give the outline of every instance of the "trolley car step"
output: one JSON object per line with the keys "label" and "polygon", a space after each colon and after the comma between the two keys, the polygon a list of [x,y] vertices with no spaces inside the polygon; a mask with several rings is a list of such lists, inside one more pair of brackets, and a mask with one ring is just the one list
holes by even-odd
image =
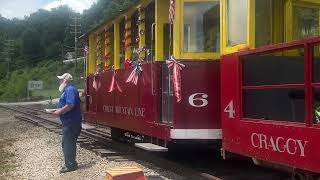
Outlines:
{"label": "trolley car step", "polygon": [[135,143],[135,147],[137,147],[148,151],[157,152],[167,152],[168,150],[169,149],[161,146],[160,146],[150,143]]}

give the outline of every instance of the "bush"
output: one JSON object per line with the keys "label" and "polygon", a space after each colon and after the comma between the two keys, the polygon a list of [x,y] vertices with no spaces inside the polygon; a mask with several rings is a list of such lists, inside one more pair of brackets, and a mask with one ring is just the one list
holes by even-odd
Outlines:
{"label": "bush", "polygon": [[[33,68],[26,68],[13,71],[10,75],[9,80],[4,79],[0,80],[0,101],[4,101],[6,102],[26,100],[27,96],[27,84],[29,80],[39,80],[43,81],[44,85],[44,90],[30,92],[30,98],[35,99],[48,99],[49,95],[55,98],[59,96],[58,87],[58,82],[56,76],[66,72],[73,74],[74,70],[74,65],[72,64],[63,65],[55,60],[46,60],[48,61],[43,61]],[[75,81],[75,85],[79,88],[83,88],[83,80],[78,77],[74,77]],[[81,77],[83,70],[83,64],[82,62],[78,64],[77,74]]]}
{"label": "bush", "polygon": [[29,80],[40,80],[44,81],[44,88],[48,88],[46,87],[47,83],[49,89],[51,85],[51,84],[55,82],[54,78],[56,73],[48,68],[48,65],[40,65],[32,69],[25,69],[13,71],[10,76],[10,77],[9,81],[1,83],[3,88],[1,88],[3,92],[2,93],[0,97],[0,100],[5,101],[20,101],[21,99],[25,99],[27,96],[27,84]]}

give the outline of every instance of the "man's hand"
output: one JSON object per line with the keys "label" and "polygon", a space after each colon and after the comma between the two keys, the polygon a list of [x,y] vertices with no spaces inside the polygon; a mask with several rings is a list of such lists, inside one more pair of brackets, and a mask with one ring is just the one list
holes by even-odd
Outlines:
{"label": "man's hand", "polygon": [[53,112],[53,115],[60,116],[65,113],[71,111],[73,107],[72,105],[66,105],[62,108],[60,108]]}
{"label": "man's hand", "polygon": [[62,113],[61,114],[61,109],[57,109],[57,110],[52,113],[52,114],[56,116],[60,116]]}

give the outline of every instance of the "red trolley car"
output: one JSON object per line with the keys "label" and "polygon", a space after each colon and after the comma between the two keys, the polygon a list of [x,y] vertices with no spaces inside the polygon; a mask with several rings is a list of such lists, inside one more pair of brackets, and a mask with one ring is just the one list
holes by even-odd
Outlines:
{"label": "red trolley car", "polygon": [[[269,163],[282,165],[307,172],[297,175],[301,179],[313,178],[310,172],[320,173],[320,162],[318,138],[320,137],[319,114],[319,41],[320,5],[318,1],[295,1],[285,0],[283,1],[255,1],[255,4],[248,4],[249,10],[237,11],[229,10],[226,15],[238,14],[237,18],[256,17],[252,19],[247,19],[248,27],[244,33],[250,38],[237,44],[252,48],[249,50],[241,50],[221,57],[221,103],[223,138],[223,153],[230,152],[252,157],[255,163]],[[249,26],[254,23],[254,27]],[[226,43],[230,42],[226,39]]]}
{"label": "red trolley car", "polygon": [[[89,52],[87,64],[87,111],[84,118],[89,122],[111,127],[112,135],[116,137],[125,132],[140,134],[163,146],[169,141],[175,140],[200,141],[212,141],[221,140],[220,107],[220,29],[220,1],[177,1],[170,5],[170,0],[144,0],[121,15],[93,30],[89,35]],[[169,9],[174,7],[174,20],[169,18]],[[198,13],[198,19],[193,15]]]}
{"label": "red trolley car", "polygon": [[229,152],[251,157],[257,162],[270,162],[314,173],[320,173],[319,146],[316,141],[320,130],[318,123],[320,118],[319,97],[319,67],[320,21],[320,2],[315,0],[142,0],[122,14],[92,30],[89,34],[89,51],[87,63],[87,103],[85,117],[87,122],[111,127],[113,138],[128,132],[148,137],[149,142],[167,147],[167,142],[175,140],[201,140],[222,141],[222,153]]}

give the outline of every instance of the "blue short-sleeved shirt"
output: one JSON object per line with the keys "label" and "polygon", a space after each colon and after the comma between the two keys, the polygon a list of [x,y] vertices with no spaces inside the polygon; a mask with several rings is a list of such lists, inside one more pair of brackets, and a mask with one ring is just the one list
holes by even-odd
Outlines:
{"label": "blue short-sleeved shirt", "polygon": [[74,85],[70,84],[66,86],[61,96],[59,101],[58,108],[61,108],[68,104],[73,106],[72,110],[61,115],[60,118],[61,121],[63,125],[69,125],[75,123],[81,123],[82,118],[81,115],[80,104],[80,100],[78,91]]}

